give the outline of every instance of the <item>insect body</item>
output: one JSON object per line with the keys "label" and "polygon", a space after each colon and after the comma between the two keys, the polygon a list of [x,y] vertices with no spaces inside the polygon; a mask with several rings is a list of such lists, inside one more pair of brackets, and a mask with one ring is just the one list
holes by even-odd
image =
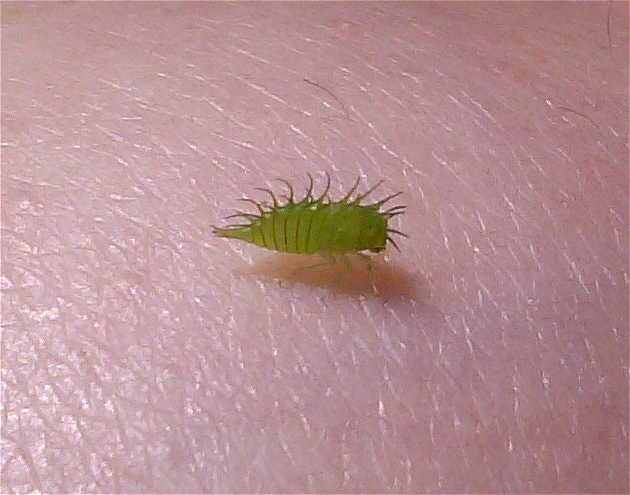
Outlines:
{"label": "insect body", "polygon": [[325,256],[366,251],[378,253],[383,250],[388,240],[399,250],[389,234],[394,233],[407,237],[403,233],[388,227],[388,222],[391,218],[404,212],[405,206],[401,204],[380,212],[381,205],[400,195],[400,191],[372,204],[361,204],[361,201],[377,188],[383,181],[367,191],[351,199],[359,183],[359,179],[345,196],[338,201],[332,201],[328,195],[330,184],[330,176],[323,193],[317,198],[313,198],[313,180],[309,173],[309,186],[305,197],[300,201],[295,201],[292,186],[286,181],[279,179],[287,185],[289,192],[286,203],[280,204],[275,194],[270,189],[256,188],[268,193],[272,200],[272,205],[262,204],[250,199],[241,200],[255,204],[258,214],[239,212],[228,217],[245,219],[248,223],[223,227],[214,229],[214,233],[219,237],[239,239],[265,248],[283,252],[308,254],[317,253]]}

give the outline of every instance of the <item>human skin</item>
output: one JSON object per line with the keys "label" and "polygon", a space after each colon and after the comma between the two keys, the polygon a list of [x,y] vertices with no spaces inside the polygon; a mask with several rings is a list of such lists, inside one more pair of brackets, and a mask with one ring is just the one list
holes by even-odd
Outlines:
{"label": "human skin", "polygon": [[[628,492],[628,3],[235,3],[72,3],[2,4],[2,492],[224,492]],[[329,172],[333,200],[342,196],[361,175],[361,191],[385,178],[374,200],[400,190],[408,211],[390,224],[408,234],[376,258],[371,273],[361,264],[298,270],[312,262],[213,237],[212,226],[245,205],[237,197],[268,198],[254,187],[283,188],[275,177],[288,179],[301,196],[309,171],[320,191]]]}

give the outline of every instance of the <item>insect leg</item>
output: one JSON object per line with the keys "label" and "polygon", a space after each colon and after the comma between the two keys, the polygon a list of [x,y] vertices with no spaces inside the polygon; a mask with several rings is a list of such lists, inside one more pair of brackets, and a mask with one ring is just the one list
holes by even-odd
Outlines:
{"label": "insect leg", "polygon": [[370,256],[364,253],[360,252],[356,253],[362,258],[366,265],[368,272],[372,272],[373,268],[373,265],[372,260]]}
{"label": "insect leg", "polygon": [[351,266],[350,262],[348,258],[345,254],[341,253],[339,257],[341,261],[344,266],[345,271],[339,271],[332,281],[331,281],[330,285],[334,287],[340,288],[341,286],[340,282],[342,281],[346,273],[347,272],[351,271]]}
{"label": "insect leg", "polygon": [[374,295],[378,295],[379,291],[376,282],[376,271],[374,270],[374,266],[372,262],[372,258],[368,255],[364,253],[358,252],[359,256],[365,261],[367,267],[369,278],[370,285],[372,289]]}
{"label": "insect leg", "polygon": [[349,271],[351,270],[351,264],[349,259],[346,255],[342,253],[340,256],[341,261],[343,264],[346,270]]}
{"label": "insect leg", "polygon": [[300,267],[293,271],[293,276],[300,272],[323,266],[334,266],[336,262],[334,255],[330,255],[321,253],[319,253],[325,261],[311,265]]}

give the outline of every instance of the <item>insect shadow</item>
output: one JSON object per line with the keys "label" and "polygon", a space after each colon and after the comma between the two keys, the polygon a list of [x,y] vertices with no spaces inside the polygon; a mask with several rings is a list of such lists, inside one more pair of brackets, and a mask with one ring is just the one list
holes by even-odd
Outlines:
{"label": "insect shadow", "polygon": [[347,255],[346,262],[322,263],[321,257],[314,255],[307,256],[292,254],[279,253],[259,259],[251,266],[237,270],[235,274],[271,279],[283,285],[291,286],[297,284],[315,287],[324,287],[333,291],[346,294],[376,296],[386,300],[398,298],[418,299],[423,297],[423,284],[420,278],[404,269],[401,265],[386,261],[380,257],[371,257],[369,266],[359,255]]}

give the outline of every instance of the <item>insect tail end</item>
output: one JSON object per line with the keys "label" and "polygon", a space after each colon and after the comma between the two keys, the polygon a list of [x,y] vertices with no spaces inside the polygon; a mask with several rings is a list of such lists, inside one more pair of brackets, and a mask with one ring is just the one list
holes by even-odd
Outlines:
{"label": "insect tail end", "polygon": [[242,226],[219,227],[213,226],[213,231],[212,231],[215,236],[230,239],[238,239],[250,242],[252,237],[251,228],[248,226]]}
{"label": "insect tail end", "polygon": [[212,226],[212,234],[218,237],[227,237],[227,232],[230,230],[228,229],[215,226]]}

